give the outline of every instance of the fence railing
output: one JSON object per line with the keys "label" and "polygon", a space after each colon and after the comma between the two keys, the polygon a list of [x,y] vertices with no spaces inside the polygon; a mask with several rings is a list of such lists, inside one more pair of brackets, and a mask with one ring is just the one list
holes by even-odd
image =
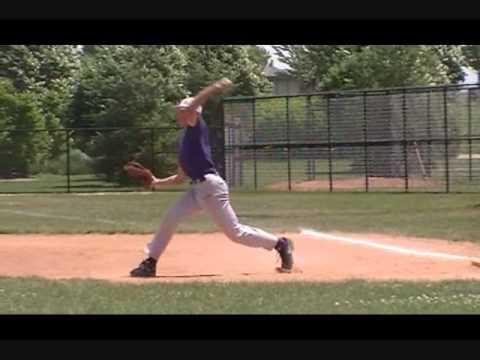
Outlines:
{"label": "fence railing", "polygon": [[465,192],[480,191],[480,85],[453,85],[445,86],[383,89],[360,91],[328,92],[287,96],[247,97],[225,99],[224,104],[226,178],[232,188],[271,190],[363,191],[426,192]]}

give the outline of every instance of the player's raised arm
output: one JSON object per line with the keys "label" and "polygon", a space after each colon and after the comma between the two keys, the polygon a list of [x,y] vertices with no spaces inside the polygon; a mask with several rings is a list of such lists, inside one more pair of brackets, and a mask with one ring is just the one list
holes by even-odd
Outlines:
{"label": "player's raised arm", "polygon": [[226,78],[222,78],[222,79],[217,81],[210,85],[205,88],[196,95],[191,103],[188,108],[191,111],[195,110],[199,106],[201,106],[212,96],[222,92],[233,85],[232,81]]}

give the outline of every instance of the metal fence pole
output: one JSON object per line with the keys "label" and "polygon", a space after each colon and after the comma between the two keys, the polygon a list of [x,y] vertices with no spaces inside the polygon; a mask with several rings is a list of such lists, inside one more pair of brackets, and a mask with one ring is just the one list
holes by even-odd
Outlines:
{"label": "metal fence pole", "polygon": [[153,173],[155,173],[155,156],[154,139],[155,139],[154,134],[154,128],[150,128],[150,137],[151,159],[151,168]]}
{"label": "metal fence pole", "polygon": [[367,140],[368,142],[367,131],[367,99],[366,101],[367,94],[365,91],[363,94],[363,124],[364,146],[364,160],[365,182],[365,191],[369,193],[369,178],[368,157],[368,147]]}
{"label": "metal fence pole", "polygon": [[328,147],[328,158],[329,180],[329,191],[333,193],[333,180],[332,161],[332,150],[333,152],[332,145],[331,123],[330,112],[330,98],[328,95],[326,98],[326,107],[327,125]]}
{"label": "metal fence pole", "polygon": [[287,156],[288,176],[288,190],[291,191],[291,155],[290,150],[291,152],[290,143],[290,108],[289,97],[286,97],[286,108],[287,138]]}
{"label": "metal fence pole", "polygon": [[[310,95],[305,98],[306,102],[305,121],[304,120],[305,125],[304,130],[310,136],[306,137],[309,141],[315,141],[316,135],[314,129],[314,123],[312,105],[312,97]],[[315,180],[316,176],[316,164],[315,149],[309,149],[311,148],[305,150],[306,154],[307,162],[307,180]]]}
{"label": "metal fence pole", "polygon": [[468,112],[468,136],[469,156],[469,181],[472,181],[473,178],[472,173],[472,116],[471,95],[471,89],[468,89],[468,96],[467,100]]}
{"label": "metal fence pole", "polygon": [[256,141],[256,100],[255,98],[252,102],[252,123],[253,139],[254,149],[253,147],[254,167],[254,188],[256,192],[258,186],[257,173],[257,155],[256,150],[257,152],[256,146],[257,142]]}
{"label": "metal fence pole", "polygon": [[[220,130],[219,128],[220,138],[220,143],[219,147],[221,150],[221,156],[220,160],[221,164],[221,168],[219,169],[220,175],[224,180],[227,180],[226,159],[226,139],[225,141],[226,136],[225,132],[228,131],[225,125],[225,102],[222,100],[220,103],[219,114]],[[231,141],[228,142],[231,143]]]}
{"label": "metal fence pole", "polygon": [[402,97],[402,109],[403,131],[403,140],[404,148],[403,146],[404,160],[404,170],[405,188],[405,192],[409,192],[409,183],[408,160],[408,154],[407,131],[407,120],[406,107],[407,109],[406,102],[406,92],[407,91],[403,90]]}
{"label": "metal fence pole", "polygon": [[66,140],[66,165],[67,185],[67,193],[70,193],[71,191],[71,186],[70,167],[70,136],[69,129],[67,129],[65,130]]}
{"label": "metal fence pole", "polygon": [[444,143],[445,165],[446,187],[446,193],[450,193],[449,160],[449,149],[448,126],[448,116],[447,93],[447,87],[444,87],[443,93],[444,111]]}
{"label": "metal fence pole", "polygon": [[432,164],[432,144],[431,140],[432,136],[431,131],[431,92],[430,90],[427,94],[427,128],[428,148],[428,152],[427,150],[428,158],[428,175],[431,176]]}

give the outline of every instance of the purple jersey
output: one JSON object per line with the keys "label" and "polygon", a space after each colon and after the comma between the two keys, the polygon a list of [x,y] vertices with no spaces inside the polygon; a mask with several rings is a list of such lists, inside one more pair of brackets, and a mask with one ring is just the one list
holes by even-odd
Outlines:
{"label": "purple jersey", "polygon": [[212,159],[210,142],[209,139],[209,131],[207,125],[200,115],[194,127],[187,126],[184,132],[180,145],[180,150],[179,161],[182,168],[187,175],[193,180],[204,180],[204,175],[216,172],[214,163]]}

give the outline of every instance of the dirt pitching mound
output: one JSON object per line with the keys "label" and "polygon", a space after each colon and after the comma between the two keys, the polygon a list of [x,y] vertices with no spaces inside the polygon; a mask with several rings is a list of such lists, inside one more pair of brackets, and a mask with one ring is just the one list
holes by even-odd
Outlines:
{"label": "dirt pitching mound", "polygon": [[[457,261],[400,254],[364,246],[317,238],[309,235],[285,234],[295,241],[296,270],[290,274],[279,274],[274,269],[279,263],[275,252],[245,247],[232,242],[222,234],[176,234],[159,262],[157,277],[152,279],[133,279],[128,276],[130,270],[144,257],[143,247],[151,239],[151,235],[131,235],[123,234],[107,235],[89,234],[85,235],[0,235],[0,276],[17,277],[35,276],[53,279],[93,279],[137,283],[203,281],[266,281],[270,282],[285,281],[339,281],[353,279],[378,280],[417,280],[480,279],[480,268],[472,266],[468,261]],[[373,242],[404,247],[420,251],[440,252],[475,257],[480,257],[480,246],[466,242],[450,242],[441,240],[395,237],[376,234],[346,234],[349,238],[367,239]]]}
{"label": "dirt pitching mound", "polygon": [[[405,189],[405,180],[401,178],[368,177],[369,188],[376,189]],[[328,179],[324,180],[317,180],[297,182],[292,182],[292,191],[312,191],[329,189],[330,184]],[[352,190],[365,189],[365,178],[353,178],[351,179],[334,179],[333,185],[333,189]],[[432,180],[419,178],[409,178],[409,188],[436,188],[440,185]],[[288,181],[274,183],[267,188],[271,190],[282,191],[288,190]]]}

